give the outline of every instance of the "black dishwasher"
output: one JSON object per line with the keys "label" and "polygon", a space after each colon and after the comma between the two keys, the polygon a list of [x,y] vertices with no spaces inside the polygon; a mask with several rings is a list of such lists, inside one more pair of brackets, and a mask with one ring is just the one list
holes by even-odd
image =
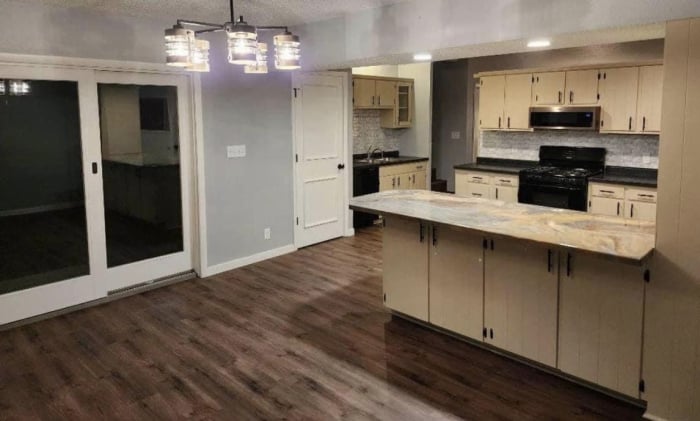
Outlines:
{"label": "black dishwasher", "polygon": [[[353,168],[353,197],[379,192],[379,166],[361,166]],[[377,215],[355,211],[354,213],[353,222],[354,228],[359,228],[369,226],[377,219]]]}

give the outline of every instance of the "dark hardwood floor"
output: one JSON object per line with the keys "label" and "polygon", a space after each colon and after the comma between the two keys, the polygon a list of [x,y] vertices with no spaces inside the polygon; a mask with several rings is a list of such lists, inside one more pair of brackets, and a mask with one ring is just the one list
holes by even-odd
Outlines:
{"label": "dark hardwood floor", "polygon": [[436,332],[391,316],[381,304],[381,238],[379,228],[372,228],[353,237],[336,240],[207,279],[189,281],[8,331],[0,333],[0,419],[228,419],[233,420],[266,419],[322,420],[340,419],[424,420],[429,419],[582,419],[639,420],[642,410]]}

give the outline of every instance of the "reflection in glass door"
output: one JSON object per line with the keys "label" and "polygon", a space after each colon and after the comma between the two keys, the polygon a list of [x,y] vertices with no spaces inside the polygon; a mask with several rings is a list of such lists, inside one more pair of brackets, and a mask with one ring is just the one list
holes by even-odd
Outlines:
{"label": "reflection in glass door", "polygon": [[0,295],[90,274],[82,157],[80,113],[77,82],[64,81],[0,79]]}
{"label": "reflection in glass door", "polygon": [[183,227],[177,87],[173,86],[156,86],[100,83],[98,87],[100,118],[107,259],[107,266],[111,268],[183,251]]}

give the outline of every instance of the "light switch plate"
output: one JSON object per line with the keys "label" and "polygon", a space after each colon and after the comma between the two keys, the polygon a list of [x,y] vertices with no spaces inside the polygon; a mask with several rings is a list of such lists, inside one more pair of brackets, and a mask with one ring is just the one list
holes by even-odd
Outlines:
{"label": "light switch plate", "polygon": [[460,131],[452,131],[451,134],[451,139],[454,140],[458,140],[460,139],[461,135]]}
{"label": "light switch plate", "polygon": [[227,146],[227,158],[234,158],[245,157],[246,155],[246,145],[230,145],[232,146]]}

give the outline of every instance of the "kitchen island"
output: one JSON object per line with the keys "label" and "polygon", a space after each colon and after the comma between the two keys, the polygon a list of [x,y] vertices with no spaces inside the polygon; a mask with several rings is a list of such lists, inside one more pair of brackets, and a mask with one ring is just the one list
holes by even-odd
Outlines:
{"label": "kitchen island", "polygon": [[390,191],[350,199],[351,209],[383,215],[385,223],[383,234],[383,301],[397,315],[420,321],[549,370],[628,398],[639,399],[645,285],[648,278],[647,262],[654,249],[654,224],[564,210],[423,191]]}

